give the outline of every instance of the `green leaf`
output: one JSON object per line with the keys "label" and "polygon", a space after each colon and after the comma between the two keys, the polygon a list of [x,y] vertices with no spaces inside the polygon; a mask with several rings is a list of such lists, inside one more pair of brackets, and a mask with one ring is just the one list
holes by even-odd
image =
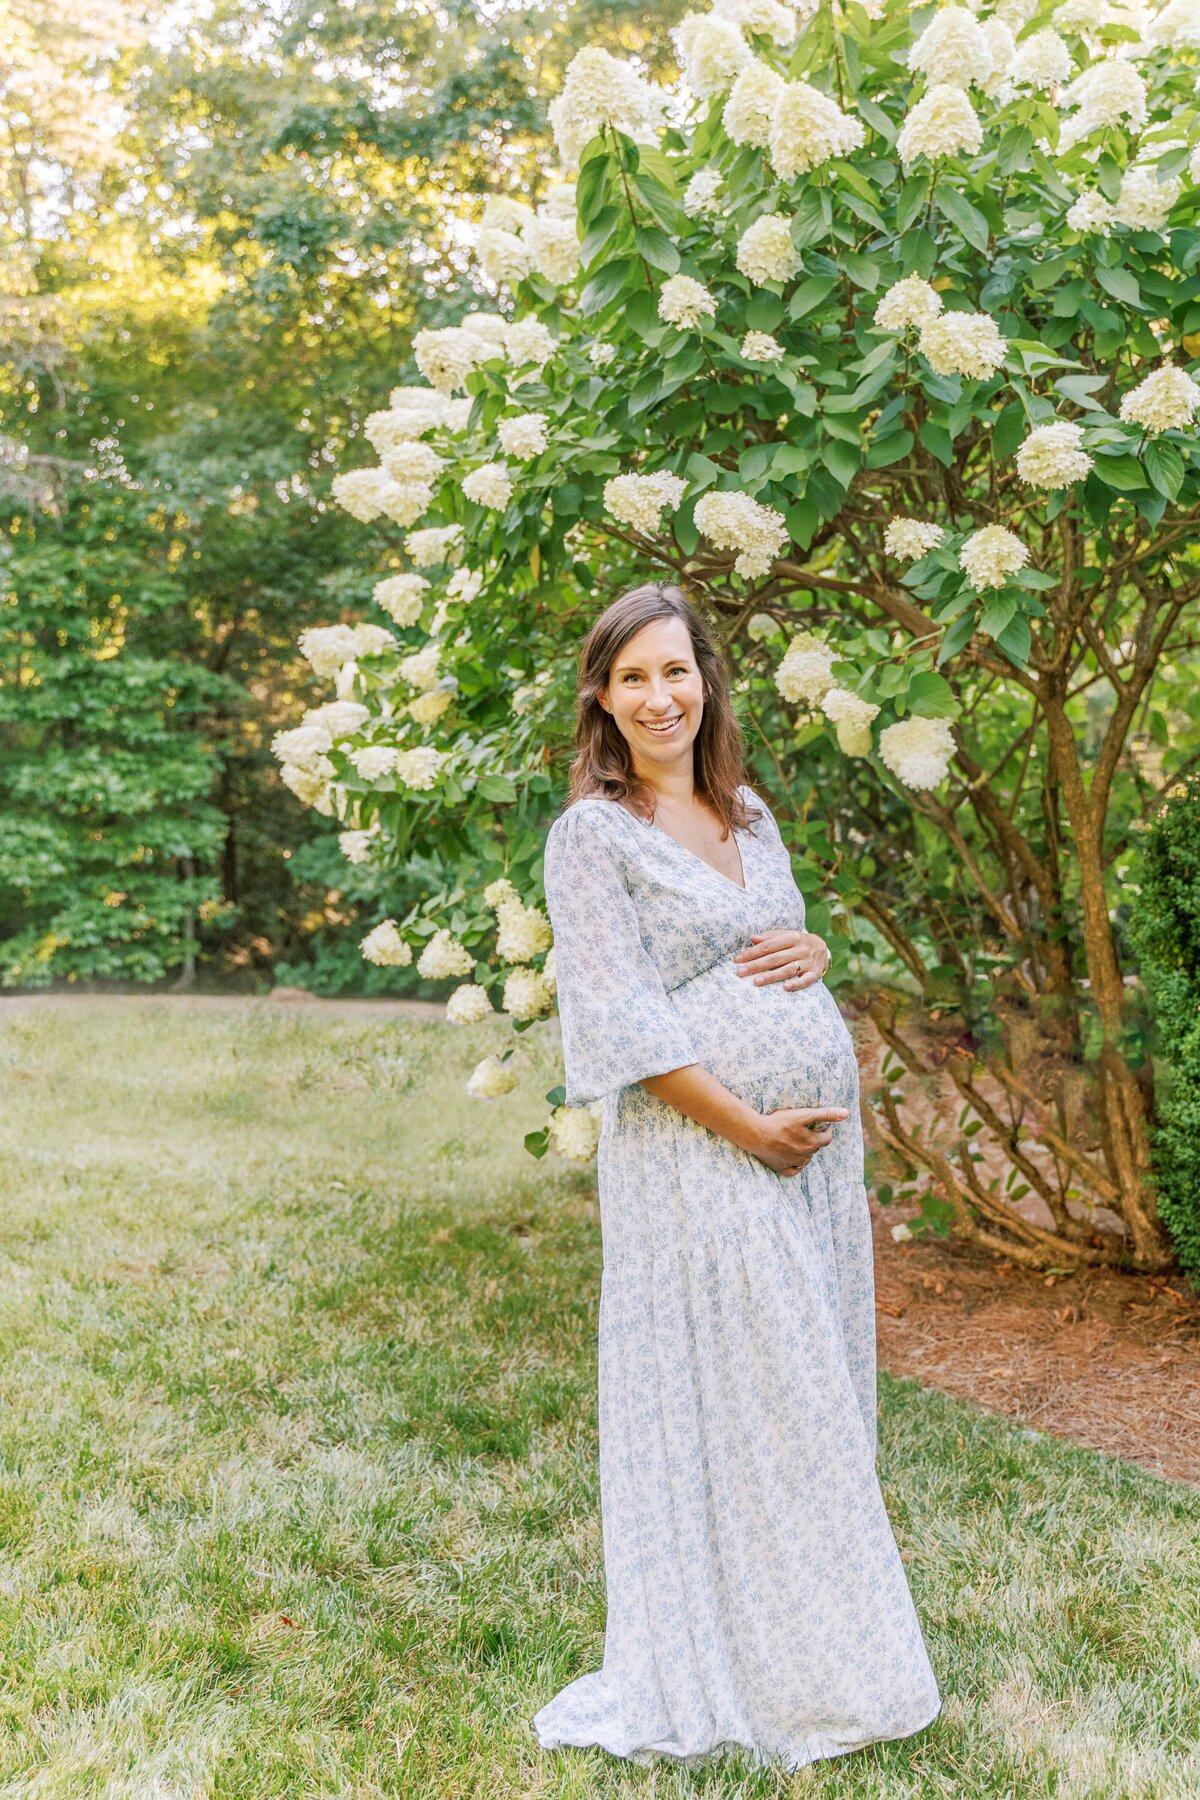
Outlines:
{"label": "green leaf", "polygon": [[1018,612],[1001,633],[995,634],[995,642],[1001,650],[1022,668],[1027,667],[1031,643],[1031,633],[1029,624],[1026,618]]}
{"label": "green leaf", "polygon": [[1001,593],[993,596],[986,601],[979,622],[978,628],[982,634],[995,638],[1002,632],[1017,613],[1019,604],[1014,595]]}
{"label": "green leaf", "polygon": [[936,658],[937,667],[942,667],[962,650],[970,640],[975,631],[976,621],[973,609],[957,619],[944,634]]}
{"label": "green leaf", "polygon": [[989,238],[989,229],[986,217],[958,190],[948,186],[939,186],[935,191],[935,204],[938,210],[957,227],[970,245],[981,252],[986,252]]}
{"label": "green leaf", "polygon": [[1129,306],[1138,307],[1142,305],[1141,291],[1134,275],[1127,268],[1120,266],[1108,267],[1096,263],[1094,270],[1097,283],[1116,299]]}
{"label": "green leaf", "polygon": [[589,267],[599,253],[611,239],[615,230],[625,222],[625,211],[615,206],[607,206],[596,214],[581,244],[581,263],[585,269]]}
{"label": "green leaf", "polygon": [[952,466],[954,459],[953,444],[948,431],[927,419],[922,425],[919,432],[919,441],[939,462],[948,467]]}
{"label": "green leaf", "polygon": [[1005,406],[997,417],[993,432],[993,454],[998,461],[1010,457],[1026,435],[1026,414],[1021,403],[1017,401]]}
{"label": "green leaf", "polygon": [[[685,468],[687,476],[693,484],[706,488],[720,479],[723,472],[720,467],[708,457],[699,452],[693,452],[688,458]],[[769,450],[771,446],[760,446]]]}
{"label": "green leaf", "polygon": [[765,291],[759,291],[747,304],[744,311],[744,323],[748,329],[769,333],[773,333],[785,316],[784,302],[777,296]]}
{"label": "green leaf", "polygon": [[576,185],[576,204],[578,217],[583,224],[589,225],[604,205],[607,192],[609,165],[606,152],[602,150],[582,163]]}
{"label": "green leaf", "polygon": [[552,1107],[563,1106],[566,1102],[566,1090],[564,1085],[558,1084],[547,1091],[544,1097],[546,1103]]}
{"label": "green leaf", "polygon": [[908,691],[908,704],[911,711],[926,717],[954,717],[959,713],[959,707],[949,683],[941,676],[930,671],[922,671],[912,676]]}
{"label": "green leaf", "polygon": [[635,246],[641,256],[653,267],[670,275],[676,273],[680,266],[679,253],[674,243],[658,228],[642,227],[635,232]]}
{"label": "green leaf", "polygon": [[512,780],[504,776],[489,774],[480,778],[476,784],[476,792],[485,799],[498,802],[511,803],[517,799],[517,790]]}
{"label": "green leaf", "polygon": [[1186,472],[1184,460],[1177,447],[1166,441],[1149,441],[1144,452],[1144,461],[1147,472],[1154,487],[1170,501],[1177,500]]}
{"label": "green leaf", "polygon": [[887,467],[908,455],[915,441],[912,432],[906,429],[873,442],[864,459],[867,467],[873,469]]}
{"label": "green leaf", "polygon": [[1131,454],[1122,452],[1115,455],[1105,455],[1097,451],[1092,472],[1094,476],[1108,487],[1120,492],[1133,492],[1147,487],[1146,474],[1139,460]]}
{"label": "green leaf", "polygon": [[643,280],[640,264],[630,258],[619,258],[607,264],[588,280],[580,294],[579,310],[585,317],[597,313],[610,304],[628,287]]}
{"label": "green leaf", "polygon": [[523,1140],[525,1149],[536,1158],[540,1159],[547,1153],[549,1136],[547,1127],[526,1133]]}
{"label": "green leaf", "polygon": [[830,473],[843,489],[848,489],[861,466],[861,457],[857,449],[840,442],[831,440],[826,442],[821,451],[821,460]]}
{"label": "green leaf", "polygon": [[826,299],[836,286],[835,279],[828,277],[810,277],[799,285],[793,293],[788,306],[789,317],[793,320],[798,320]]}
{"label": "green leaf", "polygon": [[902,188],[897,205],[896,221],[898,230],[903,233],[921,213],[925,205],[927,193],[927,179],[923,176],[910,176]]}

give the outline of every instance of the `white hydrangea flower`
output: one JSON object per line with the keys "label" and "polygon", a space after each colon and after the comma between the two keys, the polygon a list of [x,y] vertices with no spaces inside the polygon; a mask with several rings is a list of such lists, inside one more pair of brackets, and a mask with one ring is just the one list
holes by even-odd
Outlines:
{"label": "white hydrangea flower", "polygon": [[409,533],[405,540],[405,548],[409,556],[417,567],[428,567],[442,564],[449,560],[449,554],[462,540],[463,528],[459,523],[447,526],[433,527]]}
{"label": "white hydrangea flower", "polygon": [[412,627],[418,620],[422,610],[424,593],[431,587],[427,579],[415,573],[407,572],[386,578],[375,585],[373,595],[375,602],[402,628]]}
{"label": "white hydrangea flower", "polygon": [[382,466],[346,471],[334,477],[331,486],[331,493],[335,501],[360,522],[368,523],[391,510],[403,497],[399,492],[397,483]]}
{"label": "white hydrangea flower", "polygon": [[468,1081],[466,1091],[470,1097],[490,1100],[507,1094],[519,1085],[519,1077],[511,1062],[502,1061],[496,1053],[483,1059],[476,1067]]}
{"label": "white hydrangea flower", "polygon": [[1082,449],[1083,427],[1073,422],[1059,420],[1033,429],[1017,451],[1016,461],[1019,478],[1026,484],[1044,489],[1056,489],[1068,486],[1085,477],[1093,465],[1093,458]]}
{"label": "white hydrangea flower", "polygon": [[783,215],[768,213],[762,215],[747,229],[738,242],[736,252],[736,267],[755,285],[764,285],[770,282],[785,282],[800,268],[801,260],[791,239],[791,221]]}
{"label": "white hydrangea flower", "polygon": [[306,659],[318,677],[327,678],[334,676],[342,665],[357,654],[357,643],[354,628],[343,624],[326,627],[310,627],[301,632],[298,642],[301,655]]}
{"label": "white hydrangea flower", "polygon": [[602,1124],[602,1110],[599,1102],[582,1107],[559,1106],[554,1109],[548,1122],[548,1144],[552,1152],[565,1160],[578,1163],[590,1163],[596,1155]]}
{"label": "white hydrangea flower", "polygon": [[436,686],[439,675],[438,665],[439,657],[438,645],[431,643],[424,646],[418,651],[402,658],[398,666],[398,673],[401,679],[423,692]]}
{"label": "white hydrangea flower", "polygon": [[1123,171],[1118,197],[1113,207],[1113,222],[1134,229],[1149,230],[1163,233],[1167,230],[1169,213],[1182,191],[1182,183],[1176,176],[1160,182],[1153,168],[1134,165]]}
{"label": "white hydrangea flower", "polygon": [[1013,533],[1000,525],[988,525],[969,535],[964,541],[959,551],[959,563],[977,593],[993,587],[1002,587],[1010,575],[1016,573],[1029,562],[1029,548]]}
{"label": "white hydrangea flower", "polygon": [[581,247],[574,216],[563,218],[539,213],[526,228],[525,243],[529,250],[533,269],[546,280],[557,286],[571,282],[579,271],[581,259]]}
{"label": "white hydrangea flower", "polygon": [[950,723],[944,719],[913,716],[888,726],[879,735],[879,753],[884,763],[903,784],[915,790],[931,789],[939,785],[948,774],[955,747]]}
{"label": "white hydrangea flower", "polygon": [[1197,409],[1200,405],[1200,387],[1187,372],[1167,361],[1122,397],[1119,409],[1120,420],[1140,425],[1152,435],[1171,429],[1187,429],[1193,425]]}
{"label": "white hydrangea flower", "polygon": [[617,354],[616,347],[610,343],[604,342],[595,342],[588,351],[588,358],[593,367],[598,370],[610,366],[615,359]]}
{"label": "white hydrangea flower", "polygon": [[446,588],[446,599],[455,603],[469,604],[477,598],[482,589],[484,578],[482,573],[464,567],[456,571],[449,581]]}
{"label": "white hydrangea flower", "polygon": [[992,317],[984,313],[953,312],[940,315],[923,326],[917,345],[937,375],[957,374],[978,379],[988,378],[1002,365],[1006,352],[1006,342]]}
{"label": "white hydrangea flower", "polygon": [[417,962],[417,972],[428,979],[437,980],[472,973],[476,958],[447,928],[439,928],[428,940]]}
{"label": "white hydrangea flower", "polygon": [[474,1024],[493,1014],[494,1010],[489,994],[482,985],[473,982],[464,984],[456,989],[447,1000],[445,1016],[448,1023],[467,1025]]}
{"label": "white hydrangea flower", "polygon": [[1005,72],[1016,53],[1016,45],[1012,29],[998,15],[994,14],[981,22],[981,29],[992,60],[992,70],[989,76],[977,84],[986,97],[999,99],[1003,92],[1006,98],[1008,85]]}
{"label": "white hydrangea flower", "polygon": [[1114,208],[1098,190],[1082,192],[1067,211],[1065,221],[1068,227],[1081,233],[1107,235],[1114,221]]}
{"label": "white hydrangea flower", "polygon": [[347,757],[356,771],[364,780],[374,782],[395,770],[398,752],[393,745],[370,745],[352,749]]}
{"label": "white hydrangea flower", "polygon": [[937,11],[914,44],[908,56],[908,68],[921,72],[930,84],[946,84],[965,89],[972,84],[985,82],[993,70],[992,53],[986,37],[971,11],[962,6],[948,5]]}
{"label": "white hydrangea flower", "polygon": [[481,229],[476,242],[476,257],[482,271],[488,280],[496,284],[521,282],[529,272],[532,265],[531,248],[511,231],[492,226]]}
{"label": "white hydrangea flower", "polygon": [[431,387],[401,386],[392,390],[388,408],[370,413],[364,422],[364,434],[380,456],[394,444],[404,439],[418,439],[430,430],[447,424],[447,410],[452,402]]}
{"label": "white hydrangea flower", "polygon": [[572,181],[553,181],[548,184],[540,210],[541,216],[551,218],[568,218],[575,221],[577,213],[576,183]]}
{"label": "white hydrangea flower", "polygon": [[511,970],[505,981],[502,999],[502,1009],[518,1021],[534,1019],[547,1015],[552,1009],[553,997],[541,973],[530,968],[519,967]]}
{"label": "white hydrangea flower", "polygon": [[832,665],[836,659],[835,652],[812,632],[800,632],[793,637],[775,673],[775,685],[784,699],[796,704],[802,704],[811,709],[819,705],[825,694],[833,685]]}
{"label": "white hydrangea flower", "polygon": [[1020,31],[1038,9],[1039,0],[997,0],[993,14],[1007,24],[1014,34]]}
{"label": "white hydrangea flower", "polygon": [[481,222],[482,227],[487,229],[496,228],[517,234],[521,232],[532,214],[532,209],[527,203],[510,196],[494,194],[488,196],[484,205]]}
{"label": "white hydrangea flower", "polygon": [[280,779],[301,803],[328,817],[333,816],[333,810],[330,783],[324,776],[294,764],[285,764],[280,770]]}
{"label": "white hydrangea flower", "polygon": [[352,628],[354,643],[354,653],[356,657],[375,655],[397,647],[397,641],[386,628],[369,623],[359,623]]}
{"label": "white hydrangea flower", "polygon": [[461,487],[466,498],[482,506],[496,510],[504,510],[507,506],[513,493],[513,483],[504,465],[496,463],[488,463],[471,470],[462,478]]}
{"label": "white hydrangea flower", "polygon": [[906,170],[919,154],[931,160],[960,153],[973,154],[982,146],[982,126],[965,91],[958,86],[942,83],[930,88],[926,94],[908,113],[898,134],[896,147]]}
{"label": "white hydrangea flower", "polygon": [[344,699],[339,699],[307,711],[302,718],[302,726],[317,728],[328,732],[331,744],[359,729],[371,717],[369,708],[359,703]]}
{"label": "white hydrangea flower", "polygon": [[487,358],[487,343],[476,333],[458,326],[419,330],[413,341],[413,354],[420,372],[433,387],[447,395],[464,386],[468,374]]}
{"label": "white hydrangea flower", "polygon": [[549,120],[563,164],[574,165],[585,147],[605,124],[637,142],[655,143],[663,121],[667,95],[641,78],[631,66],[596,46],[580,50],[567,68],[562,91],[549,106]]}
{"label": "white hydrangea flower", "polygon": [[721,204],[719,197],[722,181],[721,171],[717,168],[706,168],[698,171],[691,177],[684,192],[682,203],[683,209],[690,218],[719,212]]}
{"label": "white hydrangea flower", "polygon": [[748,331],[744,336],[740,349],[740,354],[745,361],[771,363],[781,361],[785,353],[783,348],[773,335],[757,331]]}
{"label": "white hydrangea flower", "polygon": [[1149,19],[1143,30],[1143,41],[1150,48],[1165,47],[1178,50],[1200,49],[1200,0],[1168,0],[1168,4]]}
{"label": "white hydrangea flower", "polygon": [[516,368],[535,366],[540,369],[554,354],[558,347],[556,339],[541,321],[531,316],[523,316],[509,323],[505,331],[504,345],[508,358]]}
{"label": "white hydrangea flower", "polygon": [[384,512],[393,523],[406,528],[416,523],[428,509],[433,500],[433,488],[429,483],[393,481],[384,497]]}
{"label": "white hydrangea flower", "polygon": [[429,446],[415,438],[397,440],[384,448],[381,458],[381,466],[395,482],[405,487],[417,485],[432,486],[445,466],[445,459]]}
{"label": "white hydrangea flower", "polygon": [[715,315],[717,300],[701,283],[686,275],[676,274],[668,278],[661,289],[657,310],[660,318],[681,328],[697,327],[704,318]]}
{"label": "white hydrangea flower", "polygon": [[364,936],[359,944],[364,959],[381,967],[401,967],[411,965],[412,953],[410,945],[401,937],[395,920],[390,918],[383,921]]}
{"label": "white hydrangea flower", "polygon": [[549,948],[552,941],[552,931],[546,915],[536,906],[524,906],[514,893],[514,898],[502,898],[495,906],[497,921],[497,955],[505,962],[524,965]]}
{"label": "white hydrangea flower", "polygon": [[943,303],[940,293],[918,275],[910,275],[892,284],[878,302],[873,321],[882,330],[898,333],[908,328],[924,326],[943,311]]}
{"label": "white hydrangea flower", "polygon": [[415,722],[423,727],[427,727],[437,722],[451,706],[453,697],[450,690],[438,687],[421,693],[406,706],[405,711]]}
{"label": "white hydrangea flower", "polygon": [[324,755],[333,742],[331,731],[320,725],[303,724],[275,733],[271,741],[271,753],[282,763],[304,769],[311,773],[327,776],[332,772],[332,766]]}
{"label": "white hydrangea flower", "polygon": [[871,754],[872,744],[871,723],[881,710],[878,705],[867,701],[850,689],[831,687],[822,695],[820,703],[822,712],[834,724],[839,748],[847,756],[865,756]]}
{"label": "white hydrangea flower", "polygon": [[1014,86],[1046,90],[1069,80],[1072,74],[1072,63],[1068,46],[1058,32],[1052,29],[1042,29],[1021,42],[1007,71],[1008,78]]}
{"label": "white hydrangea flower", "polygon": [[712,13],[730,22],[750,34],[771,38],[776,45],[782,46],[792,42],[797,32],[797,23],[795,10],[774,0],[713,0]]}
{"label": "white hydrangea flower", "polygon": [[463,316],[459,323],[460,329],[479,341],[483,349],[482,360],[491,360],[503,351],[507,326],[506,320],[498,312],[474,311]]}
{"label": "white hydrangea flower", "polygon": [[893,516],[887,525],[884,536],[884,552],[906,560],[917,560],[938,545],[945,535],[943,528],[935,524],[904,516]]}
{"label": "white hydrangea flower", "polygon": [[685,479],[665,471],[655,471],[647,474],[626,474],[608,479],[604,489],[604,506],[614,520],[647,534],[659,531],[663,509],[674,512],[681,503],[687,485]]}
{"label": "white hydrangea flower", "polygon": [[499,877],[492,882],[483,890],[483,899],[486,906],[493,910],[498,909],[503,903],[519,901],[519,896],[515,887],[508,877]]}
{"label": "white hydrangea flower", "polygon": [[746,493],[711,491],[701,495],[694,509],[694,521],[699,532],[718,550],[734,550],[738,552],[734,565],[735,572],[751,581],[766,575],[788,541],[785,519],[777,511],[755,501]]}
{"label": "white hydrangea flower", "polygon": [[541,454],[547,447],[546,414],[542,412],[531,412],[502,419],[498,423],[497,430],[502,449],[517,461],[531,460]]}
{"label": "white hydrangea flower", "polygon": [[864,127],[860,121],[843,113],[831,99],[806,81],[787,82],[775,101],[768,142],[770,159],[777,177],[787,180],[861,147],[865,139]]}
{"label": "white hydrangea flower", "polygon": [[353,697],[359,673],[357,663],[353,658],[342,664],[335,674],[335,693],[339,699],[347,699]]}
{"label": "white hydrangea flower", "polygon": [[406,786],[416,791],[429,790],[434,786],[445,755],[432,747],[419,746],[400,752],[396,761],[396,773]]}
{"label": "white hydrangea flower", "polygon": [[1107,22],[1114,9],[1107,0],[1063,0],[1052,12],[1052,23],[1060,32],[1069,30],[1081,35],[1097,32]]}
{"label": "white hydrangea flower", "polygon": [[685,83],[698,100],[710,99],[726,91],[739,73],[752,59],[752,53],[737,27],[714,13],[703,15],[688,13],[673,31]]}
{"label": "white hydrangea flower", "polygon": [[1076,137],[1103,127],[1119,125],[1125,119],[1133,130],[1140,130],[1148,120],[1147,84],[1128,60],[1104,59],[1092,64],[1073,80],[1060,96],[1062,106],[1079,108],[1078,119],[1069,121]]}
{"label": "white hydrangea flower", "polygon": [[767,148],[774,108],[785,85],[784,79],[767,65],[757,60],[752,60],[737,77],[725,105],[722,116],[725,132],[732,142],[740,146],[751,145],[760,148]]}
{"label": "white hydrangea flower", "polygon": [[779,623],[770,613],[756,613],[749,618],[746,627],[747,636],[754,642],[758,643],[770,641],[781,632],[782,628]]}
{"label": "white hydrangea flower", "polygon": [[379,826],[377,820],[370,828],[342,831],[338,837],[339,848],[347,861],[354,865],[363,865],[369,861],[372,847],[379,837]]}

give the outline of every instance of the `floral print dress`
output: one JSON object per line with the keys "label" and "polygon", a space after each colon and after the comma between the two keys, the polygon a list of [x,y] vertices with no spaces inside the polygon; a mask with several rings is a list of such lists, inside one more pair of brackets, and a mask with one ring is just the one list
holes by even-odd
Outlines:
{"label": "floral print dress", "polygon": [[[736,833],[745,887],[618,803],[597,797],[575,802],[551,825],[544,878],[553,931],[568,1104],[604,1101],[598,1163],[602,1242],[599,1348],[600,1489],[607,1620],[602,1668],[570,1682],[532,1721],[542,1747],[595,1745],[642,1763],[661,1757],[697,1760],[741,1746],[752,1763],[778,1762],[788,1769],[920,1730],[937,1715],[941,1701],[876,1475],[874,1270],[852,1041],[832,995],[822,983],[797,991],[737,975],[733,957],[755,932],[804,927],[804,906],[775,819],[755,793],[741,789],[758,817]],[[644,1090],[640,1079],[697,1062],[762,1112],[785,1106],[844,1105],[850,1115],[799,1175],[786,1178]]]}

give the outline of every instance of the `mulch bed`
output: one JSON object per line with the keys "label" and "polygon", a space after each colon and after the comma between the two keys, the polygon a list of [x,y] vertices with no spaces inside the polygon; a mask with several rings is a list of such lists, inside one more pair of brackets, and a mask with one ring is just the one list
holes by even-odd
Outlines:
{"label": "mulch bed", "polygon": [[871,1203],[875,1235],[878,1350],[881,1369],[965,1399],[1034,1427],[1124,1457],[1161,1476],[1200,1487],[1200,1293],[1185,1279],[1136,1276],[1086,1269],[1069,1276],[1044,1276],[963,1243],[932,1241],[894,1242],[890,1231],[899,1214]]}

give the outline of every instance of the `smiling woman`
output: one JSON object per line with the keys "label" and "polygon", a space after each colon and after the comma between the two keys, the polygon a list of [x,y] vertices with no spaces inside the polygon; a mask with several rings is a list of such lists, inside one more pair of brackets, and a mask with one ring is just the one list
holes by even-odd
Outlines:
{"label": "smiling woman", "polygon": [[603,1258],[599,1335],[600,1482],[608,1616],[602,1669],[571,1681],[533,1720],[542,1747],[597,1744],[624,1758],[705,1758],[733,1745],[790,1769],[923,1728],[941,1702],[877,1479],[873,1271],[852,1043],[832,995],[817,979],[797,993],[787,983],[798,962],[827,967],[804,932],[804,906],[774,817],[742,779],[742,750],[720,651],[681,589],[652,584],[620,598],[594,623],[581,651],[571,803],[550,829],[545,858],[569,1104],[604,1103],[598,1162]]}

